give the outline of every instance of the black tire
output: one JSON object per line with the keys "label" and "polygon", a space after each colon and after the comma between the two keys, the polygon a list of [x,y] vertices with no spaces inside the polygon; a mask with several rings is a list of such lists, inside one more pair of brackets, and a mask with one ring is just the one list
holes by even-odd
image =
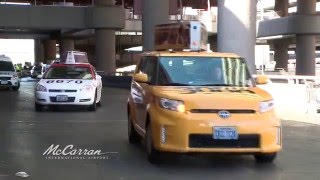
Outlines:
{"label": "black tire", "polygon": [[162,163],[163,158],[163,154],[162,154],[154,148],[153,142],[152,139],[152,132],[151,125],[149,122],[146,129],[146,140],[145,138],[146,144],[147,158],[150,163],[153,164],[157,164]]}
{"label": "black tire", "polygon": [[277,155],[277,153],[263,153],[259,154],[255,154],[254,156],[257,163],[272,163],[275,159]]}
{"label": "black tire", "polygon": [[95,104],[99,107],[101,107],[102,106],[101,101],[101,100],[97,103]]}
{"label": "black tire", "polygon": [[97,104],[96,101],[97,96],[97,92],[95,92],[95,95],[93,104],[88,107],[88,110],[91,111],[96,111]]}
{"label": "black tire", "polygon": [[20,87],[20,83],[18,81],[18,86],[16,86],[12,87],[13,92],[14,91],[18,91]]}
{"label": "black tire", "polygon": [[128,139],[130,144],[136,144],[140,142],[141,138],[139,134],[137,132],[134,127],[130,113],[128,115]]}
{"label": "black tire", "polygon": [[41,112],[43,107],[44,106],[35,102],[35,111],[37,112]]}

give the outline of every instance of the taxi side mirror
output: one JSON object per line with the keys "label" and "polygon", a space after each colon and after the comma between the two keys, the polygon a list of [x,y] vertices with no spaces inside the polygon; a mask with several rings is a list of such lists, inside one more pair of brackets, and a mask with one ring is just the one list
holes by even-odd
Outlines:
{"label": "taxi side mirror", "polygon": [[133,80],[140,83],[148,83],[149,82],[148,77],[148,75],[143,73],[142,74],[138,73],[140,74],[136,74],[133,76]]}
{"label": "taxi side mirror", "polygon": [[256,83],[259,85],[267,84],[269,80],[270,79],[266,76],[262,75],[258,75],[256,78]]}

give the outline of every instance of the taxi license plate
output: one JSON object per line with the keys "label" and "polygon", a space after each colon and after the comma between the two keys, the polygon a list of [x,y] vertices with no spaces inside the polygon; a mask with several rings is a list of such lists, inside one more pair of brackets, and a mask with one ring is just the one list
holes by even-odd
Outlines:
{"label": "taxi license plate", "polygon": [[234,139],[238,139],[238,133],[235,127],[213,127],[213,139],[230,140]]}
{"label": "taxi license plate", "polygon": [[68,101],[68,96],[64,95],[58,95],[57,97],[56,95],[56,100],[59,102],[64,102]]}
{"label": "taxi license plate", "polygon": [[8,81],[1,81],[1,84],[4,85],[8,84]]}

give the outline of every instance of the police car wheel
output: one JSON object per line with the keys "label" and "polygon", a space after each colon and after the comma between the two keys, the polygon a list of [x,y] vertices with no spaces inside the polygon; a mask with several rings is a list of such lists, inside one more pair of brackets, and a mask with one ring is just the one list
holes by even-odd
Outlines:
{"label": "police car wheel", "polygon": [[37,103],[35,103],[35,111],[39,112],[43,110],[42,109],[43,106]]}
{"label": "police car wheel", "polygon": [[95,94],[94,100],[92,105],[90,105],[88,109],[90,110],[88,111],[96,111],[97,104],[96,101],[97,95],[97,91]]}
{"label": "police car wheel", "polygon": [[101,100],[97,103],[95,104],[99,107],[101,107],[102,103],[101,105]]}
{"label": "police car wheel", "polygon": [[272,163],[276,157],[277,153],[258,153],[260,154],[255,154],[254,156],[257,163]]}

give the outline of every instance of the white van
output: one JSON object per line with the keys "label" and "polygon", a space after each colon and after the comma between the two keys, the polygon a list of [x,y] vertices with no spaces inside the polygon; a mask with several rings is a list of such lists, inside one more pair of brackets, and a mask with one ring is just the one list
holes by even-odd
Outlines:
{"label": "white van", "polygon": [[19,89],[20,85],[19,79],[16,71],[11,59],[8,57],[4,55],[0,55],[0,87],[10,88],[15,91],[16,91]]}

